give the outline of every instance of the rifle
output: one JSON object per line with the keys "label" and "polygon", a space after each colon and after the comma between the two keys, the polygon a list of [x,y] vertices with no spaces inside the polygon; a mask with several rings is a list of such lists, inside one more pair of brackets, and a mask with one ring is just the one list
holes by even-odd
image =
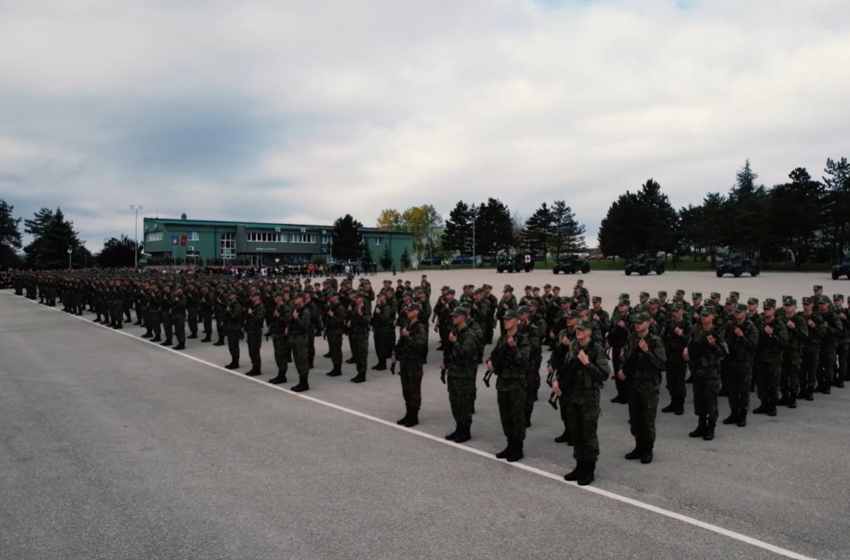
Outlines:
{"label": "rifle", "polygon": [[446,382],[446,368],[444,364],[442,364],[440,370],[441,368],[440,380],[445,386]]}
{"label": "rifle", "polygon": [[552,371],[547,374],[546,381],[547,385],[551,387],[553,386],[554,377],[555,375],[555,371],[552,367]]}
{"label": "rifle", "polygon": [[391,360],[390,370],[392,375],[395,375],[396,373],[396,367],[397,361],[395,360]]}
{"label": "rifle", "polygon": [[548,402],[552,407],[553,409],[557,411],[558,409],[558,397],[554,391],[550,394],[548,401]]}

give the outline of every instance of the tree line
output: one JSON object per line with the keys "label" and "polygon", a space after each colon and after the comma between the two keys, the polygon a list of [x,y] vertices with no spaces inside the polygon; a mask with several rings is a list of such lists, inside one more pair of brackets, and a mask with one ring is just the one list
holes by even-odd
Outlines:
{"label": "tree line", "polygon": [[805,168],[795,168],[789,173],[787,182],[769,187],[757,183],[758,176],[748,160],[737,173],[734,183],[727,193],[708,192],[699,204],[674,209],[658,183],[651,178],[636,192],[626,192],[613,202],[601,223],[598,236],[600,249],[604,254],[628,258],[641,253],[664,253],[676,260],[687,255],[710,261],[714,265],[720,252],[734,252],[766,262],[785,260],[789,250],[798,266],[811,262],[833,262],[842,258],[850,243],[850,165],[846,157],[838,160],[828,159],[820,181],[815,180]]}

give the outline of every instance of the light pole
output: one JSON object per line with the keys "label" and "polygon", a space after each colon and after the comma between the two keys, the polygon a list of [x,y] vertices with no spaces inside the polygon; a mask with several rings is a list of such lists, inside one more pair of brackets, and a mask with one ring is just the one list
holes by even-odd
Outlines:
{"label": "light pole", "polygon": [[68,248],[67,251],[69,258],[69,270],[73,269],[72,268],[72,252],[73,252],[71,248]]}
{"label": "light pole", "polygon": [[472,265],[473,269],[475,269],[476,261],[476,252],[475,254],[476,248],[476,237],[475,220],[473,219],[472,227],[473,229],[473,244],[472,251],[473,261]]}
{"label": "light pole", "polygon": [[135,211],[134,241],[135,246],[134,249],[134,268],[138,269],[138,211],[143,210],[143,206],[130,205],[130,209]]}

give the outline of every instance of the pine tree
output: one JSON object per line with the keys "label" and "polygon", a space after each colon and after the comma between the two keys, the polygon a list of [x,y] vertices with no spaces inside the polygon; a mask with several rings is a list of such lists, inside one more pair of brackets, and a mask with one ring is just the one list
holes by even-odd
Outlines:
{"label": "pine tree", "polygon": [[22,244],[21,234],[19,228],[21,219],[13,217],[14,206],[7,204],[5,200],[0,199],[0,268],[12,267],[18,265],[18,260],[17,253]]}
{"label": "pine tree", "polygon": [[393,259],[389,244],[384,244],[384,248],[382,254],[379,258],[379,263],[383,270],[390,270],[393,265]]}
{"label": "pine tree", "polygon": [[361,256],[362,252],[361,245],[363,244],[361,230],[363,227],[362,223],[354,219],[349,213],[336,220],[334,224],[333,237],[333,244],[334,256],[341,261],[354,260]]}

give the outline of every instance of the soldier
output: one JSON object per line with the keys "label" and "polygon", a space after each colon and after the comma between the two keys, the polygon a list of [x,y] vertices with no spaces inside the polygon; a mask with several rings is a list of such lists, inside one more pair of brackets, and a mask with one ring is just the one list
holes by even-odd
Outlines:
{"label": "soldier", "polygon": [[755,325],[747,318],[747,305],[737,303],[733,317],[725,326],[724,334],[729,352],[728,357],[722,362],[721,369],[727,383],[728,395],[731,412],[729,416],[722,421],[724,425],[735,424],[739,427],[745,427],[749,408],[751,377],[753,373],[753,365],[759,338],[759,332]]}
{"label": "soldier", "polygon": [[[539,359],[542,359],[542,348],[541,335],[538,331],[537,324],[529,319],[531,312],[531,308],[525,305],[521,305],[517,311],[519,318],[518,330],[529,342],[529,358],[527,363],[526,376],[527,374],[526,387],[525,422],[527,428],[531,427],[531,417],[537,390],[539,387]],[[538,379],[535,383],[535,377]]]}
{"label": "soldier", "polygon": [[148,307],[151,326],[151,333],[152,335],[151,342],[161,342],[162,324],[162,314],[161,310],[162,302],[162,297],[158,290],[156,285],[152,284],[148,292]]}
{"label": "soldier", "polygon": [[[123,311],[124,299],[126,296],[125,289],[120,280],[116,280],[114,286],[112,293],[113,298],[110,313],[112,321],[111,325],[113,329],[123,329]],[[69,304],[72,299],[69,290],[68,294]],[[65,297],[63,293],[63,302],[64,304]]]}
{"label": "soldier", "polygon": [[315,349],[315,334],[321,331],[321,312],[317,300],[317,293],[311,289],[308,284],[303,293],[303,308],[309,312],[312,325],[307,334],[307,366],[308,370],[314,368]]}
{"label": "soldier", "polygon": [[808,340],[808,326],[803,316],[797,313],[796,307],[797,303],[794,298],[789,298],[785,303],[785,318],[788,336],[788,342],[784,349],[783,362],[781,373],[780,384],[781,397],[778,404],[790,408],[796,408],[797,396],[800,388],[799,377],[802,361],[802,351]]}
{"label": "soldier", "polygon": [[162,299],[161,300],[160,305],[162,321],[165,339],[160,345],[165,347],[172,346],[173,330],[173,324],[171,312],[174,301],[174,294],[171,293],[171,288],[169,284],[166,284],[163,288],[161,294]]}
{"label": "soldier", "polygon": [[[613,363],[615,371],[621,370],[621,354],[628,341],[628,337],[630,333],[630,303],[628,299],[621,297],[618,303],[618,307],[614,311],[611,316],[611,329],[608,335],[606,349],[611,349],[612,353]],[[618,394],[610,401],[613,403],[628,404],[628,387],[627,383],[615,377],[615,383]],[[621,296],[626,296],[629,294],[621,294]]]}
{"label": "soldier", "polygon": [[[840,318],[831,307],[829,297],[821,296],[819,300],[819,307],[820,315],[823,320],[821,327],[823,335],[821,341],[821,351],[819,359],[819,377],[817,390],[825,394],[830,394],[833,381],[835,377],[835,365],[838,342],[843,336],[843,329]],[[815,291],[818,291],[819,286],[815,286]]]}
{"label": "soldier", "polygon": [[283,293],[277,292],[274,294],[272,302],[274,306],[268,314],[271,318],[271,322],[266,337],[267,341],[271,336],[273,345],[275,362],[278,369],[278,373],[276,377],[269,380],[270,384],[280,384],[287,383],[286,375],[288,368],[287,346],[288,342],[287,323],[282,315],[286,312],[283,299]]}
{"label": "soldier", "polygon": [[342,346],[346,317],[346,310],[344,305],[339,301],[339,292],[331,292],[326,310],[325,331],[328,342],[329,352],[333,368],[327,375],[331,377],[337,377],[342,375],[341,369],[342,361]]}
{"label": "soldier", "polygon": [[368,339],[370,324],[370,319],[368,307],[364,304],[365,294],[359,291],[354,294],[354,304],[351,308],[347,316],[346,326],[349,330],[349,337],[352,349],[354,362],[356,364],[357,374],[351,381],[355,383],[361,383],[366,381],[366,374],[368,355]]}
{"label": "soldier", "polygon": [[660,310],[664,312],[665,317],[669,317],[671,313],[670,307],[672,302],[668,302],[668,295],[666,291],[659,291],[657,298],[659,302],[659,306]]}
{"label": "soldier", "polygon": [[[747,305],[748,309],[747,313],[747,317],[753,324],[760,333],[763,326],[763,318],[759,311],[759,299],[752,297],[748,299]],[[756,392],[756,383],[755,360],[753,363],[753,372],[751,378],[751,383],[750,392]]]}
{"label": "soldier", "polygon": [[694,392],[694,406],[698,421],[698,428],[688,434],[691,438],[702,437],[707,441],[713,440],[718,412],[717,399],[719,394],[721,361],[728,353],[728,346],[723,338],[714,327],[714,312],[712,308],[700,306],[700,322],[691,333],[691,338],[683,354],[685,361],[689,363],[693,376]]}
{"label": "soldier", "polygon": [[599,454],[599,443],[597,433],[598,418],[600,413],[600,389],[609,375],[609,361],[602,347],[593,341],[591,335],[591,324],[587,321],[581,321],[576,324],[575,339],[571,342],[568,360],[557,371],[557,375],[553,385],[553,392],[560,397],[565,394],[569,432],[574,449],[575,469],[563,477],[568,481],[574,481],[582,487],[593,482],[596,462]]}
{"label": "soldier", "polygon": [[848,309],[844,307],[844,296],[840,294],[833,294],[834,311],[841,321],[844,336],[838,337],[837,347],[838,369],[834,377],[833,385],[838,388],[844,388],[844,380],[850,380],[848,377],[848,345],[850,345],[850,317]]}
{"label": "soldier", "polygon": [[292,351],[292,358],[299,376],[299,383],[292,388],[292,392],[304,392],[309,390],[308,376],[309,372],[309,356],[308,358],[310,340],[313,336],[313,320],[311,316],[311,309],[306,305],[304,292],[297,292],[293,298],[294,308],[291,313],[291,320],[288,325],[289,331],[289,345]]}
{"label": "soldier", "polygon": [[492,344],[494,335],[496,322],[495,315],[499,306],[499,301],[493,293],[492,295],[492,286],[488,284],[484,284],[482,287],[484,294],[482,299],[486,299],[489,304],[489,306],[491,313],[483,327],[485,332],[485,344]]}
{"label": "soldier", "polygon": [[418,414],[421,407],[421,385],[423,373],[423,353],[428,337],[428,330],[426,325],[417,319],[421,309],[418,304],[409,304],[405,310],[407,317],[407,322],[400,332],[400,336],[392,360],[400,364],[400,377],[406,410],[405,416],[396,422],[409,428],[418,425]]}
{"label": "soldier", "polygon": [[496,313],[496,318],[500,325],[500,331],[503,335],[505,330],[503,323],[504,315],[509,311],[515,311],[518,307],[516,298],[513,294],[513,287],[509,285],[505,285],[502,297],[500,301]]}
{"label": "soldier", "polygon": [[606,340],[611,327],[611,321],[610,314],[602,308],[602,298],[598,296],[592,296],[592,309],[589,315],[590,319],[598,325],[600,333],[601,333],[603,340]]}
{"label": "soldier", "polygon": [[219,339],[212,345],[217,346],[223,346],[225,343],[225,325],[227,302],[227,298],[221,285],[216,287],[214,297],[214,317],[216,324],[216,333]]}
{"label": "soldier", "polygon": [[692,295],[692,304],[689,309],[691,320],[694,325],[701,324],[701,311],[703,307],[702,300],[702,296],[700,292],[694,292]]}
{"label": "soldier", "polygon": [[170,312],[174,335],[178,343],[173,350],[181,350],[185,349],[185,344],[186,336],[185,332],[186,310],[186,299],[182,287],[178,285],[175,289],[171,305]]}
{"label": "soldier", "polygon": [[[566,328],[559,331],[557,338],[557,344],[553,349],[547,364],[547,371],[548,375],[551,379],[555,379],[555,374],[565,365],[570,354],[570,348],[571,344],[576,338],[576,327],[578,315],[575,311],[569,311],[566,320]],[[554,439],[556,443],[566,443],[571,446],[574,444],[569,429],[569,410],[566,394],[562,392],[558,397],[560,408],[560,414],[564,429],[563,433]]]}
{"label": "soldier", "polygon": [[823,320],[821,316],[813,310],[814,300],[809,297],[803,297],[803,310],[801,314],[807,325],[808,337],[802,349],[802,362],[800,372],[800,389],[799,398],[812,401],[819,374],[819,359],[821,342],[824,335]]}
{"label": "soldier", "polygon": [[253,291],[250,295],[250,306],[247,310],[247,318],[245,324],[245,330],[247,341],[249,357],[253,367],[245,374],[248,376],[257,376],[261,375],[261,349],[263,329],[265,322],[265,308],[262,302],[262,297],[260,291]]}
{"label": "soldier", "polygon": [[432,288],[430,283],[427,278],[427,275],[423,274],[421,277],[420,286],[426,293],[426,299],[430,300]]}
{"label": "soldier", "polygon": [[231,357],[231,362],[224,367],[230,370],[239,369],[240,351],[240,341],[243,335],[244,319],[244,310],[241,303],[237,298],[235,290],[228,293],[227,305],[225,309],[225,326],[228,343],[228,347]]}
{"label": "soldier", "polygon": [[622,368],[616,373],[620,380],[629,383],[629,414],[631,431],[636,443],[635,448],[624,457],[628,460],[639,459],[644,465],[652,462],[655,437],[655,423],[659,398],[659,388],[666,361],[666,354],[662,339],[650,333],[651,316],[645,312],[633,316],[634,331],[630,335],[621,357]]}
{"label": "soldier", "polygon": [[456,308],[451,314],[454,324],[454,329],[449,335],[450,349],[445,352],[443,362],[440,368],[448,380],[448,389],[450,406],[456,423],[455,431],[447,435],[446,439],[461,443],[468,441],[471,437],[470,431],[472,422],[475,390],[475,377],[478,361],[478,341],[467,324],[466,315],[463,309]]}
{"label": "soldier", "polygon": [[202,321],[205,337],[200,341],[203,343],[211,342],[213,313],[215,304],[215,298],[213,293],[211,293],[207,284],[203,284],[200,289],[199,304],[199,314]]}
{"label": "soldier", "polygon": [[761,401],[761,405],[753,411],[753,414],[762,414],[766,413],[770,416],[775,416],[778,402],[778,392],[782,366],[784,348],[788,343],[788,335],[786,326],[775,317],[775,299],[765,299],[763,303],[763,325],[760,332],[759,341],[756,354],[756,370],[758,395]]}
{"label": "soldier", "polygon": [[670,306],[671,316],[662,330],[662,339],[665,345],[665,352],[667,356],[666,370],[666,386],[671,398],[670,404],[662,409],[662,413],[668,413],[672,412],[678,415],[684,415],[684,403],[687,393],[685,378],[687,365],[684,359],[683,353],[688,344],[693,326],[689,320],[684,317],[684,310],[681,304],[673,303]]}
{"label": "soldier", "polygon": [[525,437],[525,409],[528,362],[530,358],[530,345],[528,339],[518,331],[519,316],[515,310],[508,307],[503,310],[502,320],[504,331],[496,343],[487,362],[488,372],[498,375],[496,386],[499,410],[503,431],[507,439],[507,447],[495,456],[500,459],[507,459],[510,463],[523,459],[523,444]]}
{"label": "soldier", "polygon": [[387,291],[382,291],[377,294],[377,302],[371,320],[371,324],[373,333],[375,350],[379,362],[371,368],[376,371],[383,371],[387,369],[386,360],[392,357],[393,349],[395,345],[395,332],[394,328],[395,314],[392,308],[386,301]]}
{"label": "soldier", "polygon": [[188,339],[197,339],[197,326],[200,303],[199,292],[197,291],[193,282],[189,282],[185,296],[186,304],[186,310],[188,317],[189,334]]}

